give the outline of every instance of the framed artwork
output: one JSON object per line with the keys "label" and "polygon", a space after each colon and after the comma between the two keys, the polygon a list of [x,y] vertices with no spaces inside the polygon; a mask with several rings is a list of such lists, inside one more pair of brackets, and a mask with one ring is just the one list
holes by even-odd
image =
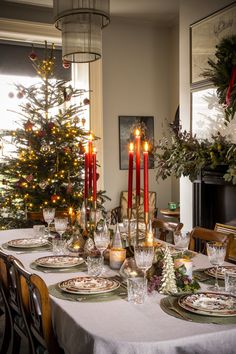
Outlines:
{"label": "framed artwork", "polygon": [[219,104],[217,95],[215,87],[206,87],[199,90],[191,91],[191,103],[192,111],[191,130],[193,135],[195,135],[199,139],[206,139],[211,140],[212,135],[216,135],[218,131],[224,136],[229,137],[232,141],[236,142],[236,124],[235,120],[231,121],[227,126],[225,125],[224,112],[224,107]]}
{"label": "framed artwork", "polygon": [[[119,116],[119,156],[120,170],[124,170],[128,169],[128,159],[129,143],[135,141],[135,131],[138,127],[141,133],[141,145],[145,141],[147,141],[149,145],[149,169],[154,168],[153,146],[154,142],[154,116]],[[143,166],[142,155],[141,153],[141,167]]]}
{"label": "framed artwork", "polygon": [[203,71],[208,68],[208,59],[210,58],[214,59],[214,56],[216,48],[215,48],[219,41],[225,37],[236,34],[236,2],[211,15],[195,23],[190,26],[190,48],[191,52],[190,56],[191,60],[191,85],[201,84],[209,80],[203,78],[201,75]]}

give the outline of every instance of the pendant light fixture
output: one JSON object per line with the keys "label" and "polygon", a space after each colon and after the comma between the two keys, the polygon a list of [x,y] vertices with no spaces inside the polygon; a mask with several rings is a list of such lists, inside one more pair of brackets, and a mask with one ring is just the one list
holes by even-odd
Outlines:
{"label": "pendant light fixture", "polygon": [[101,58],[102,54],[102,29],[110,23],[110,0],[53,0],[53,5],[55,24],[56,28],[62,31],[62,53],[63,59],[69,62],[82,63],[91,62]]}

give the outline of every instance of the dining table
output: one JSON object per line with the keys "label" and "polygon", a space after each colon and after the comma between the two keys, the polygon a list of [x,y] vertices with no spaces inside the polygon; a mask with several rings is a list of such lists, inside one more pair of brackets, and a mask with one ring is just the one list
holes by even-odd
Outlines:
{"label": "dining table", "polygon": [[[214,323],[199,323],[170,315],[164,311],[160,305],[161,301],[166,296],[155,291],[147,296],[143,304],[135,304],[128,302],[127,296],[119,297],[109,300],[109,296],[101,302],[98,296],[96,301],[77,301],[70,298],[66,299],[55,296],[50,292],[52,311],[53,327],[59,343],[66,354],[178,354],[198,354],[202,353],[227,354],[236,354],[236,324],[226,320],[224,324]],[[45,282],[49,288],[58,283],[77,276],[87,276],[86,266],[75,272],[75,270],[51,272],[44,269],[32,269],[32,264],[37,258],[52,255],[52,249],[27,249],[25,252],[16,248],[4,247],[10,240],[33,237],[33,229],[0,230],[0,246],[5,253],[13,255],[21,261],[27,270],[40,276]],[[202,254],[196,254],[193,260],[193,269],[205,268],[210,267],[208,257]],[[118,272],[111,269],[106,264],[102,276],[114,277]],[[202,291],[206,288],[206,284],[200,283]]]}

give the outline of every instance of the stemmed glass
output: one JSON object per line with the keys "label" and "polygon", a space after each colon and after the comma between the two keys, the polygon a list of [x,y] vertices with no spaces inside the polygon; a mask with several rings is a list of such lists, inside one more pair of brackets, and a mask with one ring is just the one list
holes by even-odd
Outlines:
{"label": "stemmed glass", "polygon": [[107,248],[110,242],[110,238],[108,230],[106,229],[104,230],[103,228],[103,230],[95,232],[94,233],[94,242],[96,247],[100,252],[102,256],[103,260],[102,261],[104,265],[104,252]]}
{"label": "stemmed glass", "polygon": [[144,246],[140,246],[135,246],[134,251],[134,256],[137,266],[142,270],[144,274],[144,278],[146,279],[146,275],[147,271],[152,265],[154,257],[154,247]]}
{"label": "stemmed glass", "polygon": [[60,237],[61,238],[62,238],[62,234],[66,231],[68,222],[68,218],[66,217],[56,217],[54,220],[55,224],[55,228],[58,233],[59,233]]}
{"label": "stemmed glass", "polygon": [[207,243],[207,254],[210,262],[215,268],[215,285],[208,288],[208,290],[217,291],[221,290],[220,289],[218,282],[218,267],[223,265],[225,259],[226,253],[226,244],[212,241]]}
{"label": "stemmed glass", "polygon": [[43,211],[43,217],[44,219],[47,224],[47,236],[50,236],[50,225],[52,222],[55,216],[55,208],[44,208]]}
{"label": "stemmed glass", "polygon": [[176,248],[180,250],[183,257],[184,252],[188,250],[190,239],[190,232],[188,231],[182,230],[180,231],[174,232],[174,243],[176,247]]}

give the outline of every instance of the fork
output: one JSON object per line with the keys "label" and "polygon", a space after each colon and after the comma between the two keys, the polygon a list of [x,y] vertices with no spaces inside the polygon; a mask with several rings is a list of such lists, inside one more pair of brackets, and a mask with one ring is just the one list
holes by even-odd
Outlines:
{"label": "fork", "polygon": [[168,308],[177,314],[183,319],[187,321],[188,321],[192,322],[192,319],[186,315],[184,314],[175,307],[172,304],[169,298],[167,299],[169,304]]}

